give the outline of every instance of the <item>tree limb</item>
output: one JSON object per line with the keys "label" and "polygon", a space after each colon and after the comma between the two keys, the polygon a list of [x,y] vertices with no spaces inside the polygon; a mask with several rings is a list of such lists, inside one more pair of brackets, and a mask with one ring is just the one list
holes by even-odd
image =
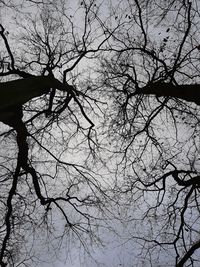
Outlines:
{"label": "tree limb", "polygon": [[194,245],[190,247],[188,251],[187,251],[183,257],[176,265],[176,267],[183,267],[186,262],[192,255],[196,250],[200,248],[200,240],[198,240]]}

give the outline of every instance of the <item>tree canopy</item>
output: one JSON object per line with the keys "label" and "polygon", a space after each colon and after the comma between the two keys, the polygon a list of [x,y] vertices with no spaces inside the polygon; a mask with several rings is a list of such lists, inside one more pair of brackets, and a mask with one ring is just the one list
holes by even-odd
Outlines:
{"label": "tree canopy", "polygon": [[199,151],[200,147],[199,133],[200,107],[200,78],[199,2],[187,0],[156,1],[152,0],[99,1],[95,0],[71,1],[53,0],[0,1],[1,12],[0,43],[0,119],[1,123],[0,134],[1,149],[0,158],[0,182],[1,186],[0,207],[0,266],[37,266],[39,258],[35,249],[39,243],[46,244],[44,240],[48,239],[51,251],[69,241],[69,247],[79,243],[89,253],[91,247],[104,242],[103,229],[108,233],[116,233],[123,244],[127,243],[132,255],[131,263],[135,266],[198,266],[200,261],[200,233],[199,229],[200,217],[199,209],[200,161]]}

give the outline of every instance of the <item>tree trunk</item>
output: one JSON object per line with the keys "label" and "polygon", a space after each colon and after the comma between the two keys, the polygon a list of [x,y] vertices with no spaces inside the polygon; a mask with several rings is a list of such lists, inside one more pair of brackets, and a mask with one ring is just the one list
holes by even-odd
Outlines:
{"label": "tree trunk", "polygon": [[48,93],[51,88],[58,89],[58,90],[72,92],[73,88],[73,86],[67,84],[62,84],[60,81],[53,77],[47,76],[37,76],[39,77],[34,76],[36,77],[31,77],[23,79],[16,80],[0,83],[0,112],[5,109],[9,108],[10,107],[14,107],[18,105],[22,105],[28,101],[34,98],[42,95]]}
{"label": "tree trunk", "polygon": [[200,105],[200,85],[197,84],[179,85],[176,86],[171,83],[162,83],[158,82],[147,86],[143,88],[138,92],[141,94],[148,95],[153,94],[159,97],[163,96],[164,97],[172,97],[184,100],[190,102],[197,103],[195,104]]}

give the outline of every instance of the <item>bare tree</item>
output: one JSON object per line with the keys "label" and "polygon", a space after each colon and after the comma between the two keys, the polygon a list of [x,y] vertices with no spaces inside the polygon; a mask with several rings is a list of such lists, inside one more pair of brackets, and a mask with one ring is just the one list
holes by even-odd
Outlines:
{"label": "bare tree", "polygon": [[[200,220],[199,211],[199,170],[199,104],[200,84],[199,75],[199,15],[199,1],[130,1],[113,1],[110,6],[110,23],[104,31],[112,36],[107,47],[108,52],[100,60],[99,76],[97,81],[98,87],[93,85],[94,90],[98,91],[110,100],[110,108],[107,112],[107,122],[105,126],[109,134],[113,158],[117,163],[116,174],[118,185],[116,181],[116,190],[121,197],[122,215],[121,217],[132,223],[132,227],[129,231],[127,239],[141,246],[141,252],[138,266],[144,266],[146,260],[148,266],[157,266],[158,262],[168,266],[198,266],[200,242],[199,224]],[[112,31],[117,25],[117,29],[113,34]]]}
{"label": "bare tree", "polygon": [[[37,260],[34,254],[33,245],[37,243],[40,232],[50,239],[50,246],[56,247],[66,239],[77,239],[85,246],[92,241],[98,242],[98,217],[103,218],[103,201],[107,198],[105,186],[101,185],[99,181],[103,179],[93,164],[95,151],[98,147],[94,125],[95,118],[94,107],[98,105],[98,101],[87,95],[87,87],[80,83],[79,76],[85,74],[79,66],[86,57],[92,58],[102,49],[107,39],[98,24],[97,15],[99,11],[93,1],[83,1],[70,7],[66,1],[15,1],[7,3],[2,2],[3,8],[8,8],[7,15],[11,13],[15,20],[10,21],[8,16],[0,26],[1,48],[0,84],[1,158],[0,162],[1,166],[0,177],[1,190],[0,205],[1,212],[0,221],[0,266],[27,266]],[[62,230],[53,229],[57,218],[63,220],[57,223]],[[54,230],[52,238],[47,236]],[[77,20],[77,16],[82,21]]]}
{"label": "bare tree", "polygon": [[[2,124],[0,136],[1,148],[0,247],[0,264],[13,266],[33,264],[35,260],[32,245],[38,242],[39,233],[46,233],[52,247],[66,239],[77,239],[85,246],[98,240],[98,229],[108,209],[112,215],[126,226],[127,240],[135,250],[139,266],[169,265],[174,266],[198,266],[200,241],[199,232],[199,107],[200,103],[199,96],[199,5],[198,1],[181,0],[161,1],[148,0],[104,1],[91,0],[69,3],[63,0],[51,1],[28,1],[1,1],[2,10],[6,10],[8,17],[2,21],[0,29],[1,40],[0,63],[0,120]],[[64,220],[59,223],[61,230],[54,229],[54,223],[58,216]],[[28,237],[31,232],[32,243]]]}

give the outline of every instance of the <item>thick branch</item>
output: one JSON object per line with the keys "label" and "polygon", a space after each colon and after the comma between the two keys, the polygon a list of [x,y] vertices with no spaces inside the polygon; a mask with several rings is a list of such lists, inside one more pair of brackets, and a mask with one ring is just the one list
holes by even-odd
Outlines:
{"label": "thick branch", "polygon": [[184,180],[180,179],[178,176],[179,172],[180,173],[182,172],[174,171],[172,174],[172,175],[174,179],[178,184],[179,186],[183,186],[188,187],[192,185],[195,186],[200,186],[200,176],[196,176],[191,178],[192,179]]}
{"label": "thick branch", "polygon": [[11,231],[11,223],[10,221],[12,216],[13,210],[12,201],[14,196],[16,192],[18,180],[19,175],[20,171],[20,160],[18,160],[17,166],[13,177],[11,189],[10,189],[7,200],[7,212],[5,216],[5,220],[6,232],[3,240],[1,249],[0,254],[0,266],[4,267],[4,266],[8,265],[4,262],[4,258],[7,246],[8,241],[10,237]]}
{"label": "thick branch", "polygon": [[154,83],[147,86],[139,90],[136,93],[147,95],[153,94],[159,97],[163,96],[164,97],[172,97],[184,100],[189,102],[193,102],[197,104],[198,105],[200,105],[200,86],[199,84],[177,85],[176,86],[171,83],[165,83],[157,82],[159,83]]}
{"label": "thick branch", "polygon": [[0,254],[0,266],[4,267],[5,266],[7,265],[4,261],[5,254],[7,246],[11,233],[11,222],[10,222],[13,212],[12,200],[16,192],[18,181],[18,179],[20,172],[21,167],[27,162],[28,154],[28,146],[25,140],[26,140],[27,133],[26,128],[21,119],[21,114],[19,110],[19,116],[17,121],[17,117],[6,123],[8,124],[12,127],[14,127],[17,132],[17,137],[18,149],[19,149],[16,169],[13,177],[11,189],[10,189],[7,200],[7,212],[5,218],[6,232],[3,240],[1,249]]}
{"label": "thick branch", "polygon": [[190,248],[185,254],[183,257],[176,266],[177,267],[183,267],[186,262],[193,254],[196,250],[200,248],[200,240],[197,242],[191,247]]}

